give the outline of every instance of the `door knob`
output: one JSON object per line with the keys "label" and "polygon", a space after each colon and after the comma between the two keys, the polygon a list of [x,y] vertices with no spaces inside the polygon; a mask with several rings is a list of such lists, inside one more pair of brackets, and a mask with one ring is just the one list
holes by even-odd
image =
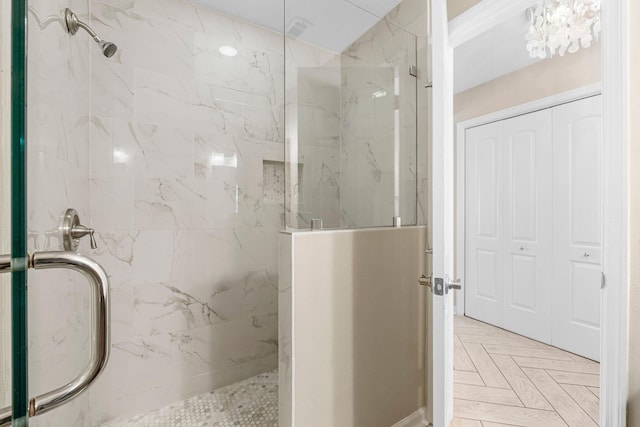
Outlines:
{"label": "door knob", "polygon": [[76,210],[71,208],[66,210],[62,218],[61,224],[59,228],[62,238],[63,247],[65,251],[76,251],[79,245],[79,239],[83,238],[84,236],[89,235],[91,249],[97,249],[97,243],[94,236],[94,229],[85,226],[80,224],[80,220]]}
{"label": "door knob", "polygon": [[456,290],[461,290],[461,288],[462,288],[460,279],[455,279],[457,280],[447,280],[447,290],[455,289]]}
{"label": "door knob", "polygon": [[430,276],[428,277],[424,274],[420,276],[420,277],[418,280],[418,284],[422,286],[426,286],[427,287],[432,288],[432,279]]}

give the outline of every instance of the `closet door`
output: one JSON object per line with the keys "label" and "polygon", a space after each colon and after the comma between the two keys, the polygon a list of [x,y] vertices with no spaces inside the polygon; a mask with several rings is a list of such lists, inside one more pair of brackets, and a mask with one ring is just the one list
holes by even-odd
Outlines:
{"label": "closet door", "polygon": [[602,148],[602,97],[597,96],[553,108],[554,134],[554,277],[552,296],[553,314],[552,345],[559,347],[595,360],[599,360],[600,333],[601,255],[603,179],[601,158]]}
{"label": "closet door", "polygon": [[503,264],[504,260],[503,249],[503,170],[503,153],[502,122],[498,122],[466,130],[466,173],[465,180],[466,240],[465,303],[467,316],[501,327],[503,326]]}
{"label": "closet door", "polygon": [[504,160],[505,173],[504,212],[504,320],[509,330],[545,343],[551,343],[551,312],[550,289],[552,278],[552,114],[548,109],[505,120],[503,129],[505,153]]}

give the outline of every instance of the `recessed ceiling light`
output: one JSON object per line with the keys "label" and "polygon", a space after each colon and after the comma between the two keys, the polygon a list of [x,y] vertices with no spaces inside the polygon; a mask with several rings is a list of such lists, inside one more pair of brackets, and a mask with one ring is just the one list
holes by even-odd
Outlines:
{"label": "recessed ceiling light", "polygon": [[223,46],[219,48],[219,50],[221,54],[229,57],[233,57],[237,55],[238,53],[238,51],[234,48],[230,46]]}

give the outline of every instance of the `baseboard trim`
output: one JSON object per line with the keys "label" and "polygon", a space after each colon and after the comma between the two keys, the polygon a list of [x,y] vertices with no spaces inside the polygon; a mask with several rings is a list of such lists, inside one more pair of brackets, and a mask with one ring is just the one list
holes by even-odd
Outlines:
{"label": "baseboard trim", "polygon": [[426,417],[426,408],[422,407],[416,411],[400,421],[392,425],[391,427],[425,427],[430,425]]}

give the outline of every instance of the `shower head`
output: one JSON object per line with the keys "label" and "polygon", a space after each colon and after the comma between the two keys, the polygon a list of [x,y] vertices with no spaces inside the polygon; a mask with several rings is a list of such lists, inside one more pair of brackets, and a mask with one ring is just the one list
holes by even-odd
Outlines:
{"label": "shower head", "polygon": [[117,47],[114,43],[102,40],[98,42],[99,45],[102,50],[104,56],[108,58],[112,57],[116,52],[117,51]]}
{"label": "shower head", "polygon": [[79,28],[84,29],[100,47],[104,56],[108,58],[112,57],[117,52],[117,47],[114,43],[103,40],[85,23],[79,20],[76,14],[66,7],[63,13],[63,26],[67,32],[72,35],[76,34]]}

